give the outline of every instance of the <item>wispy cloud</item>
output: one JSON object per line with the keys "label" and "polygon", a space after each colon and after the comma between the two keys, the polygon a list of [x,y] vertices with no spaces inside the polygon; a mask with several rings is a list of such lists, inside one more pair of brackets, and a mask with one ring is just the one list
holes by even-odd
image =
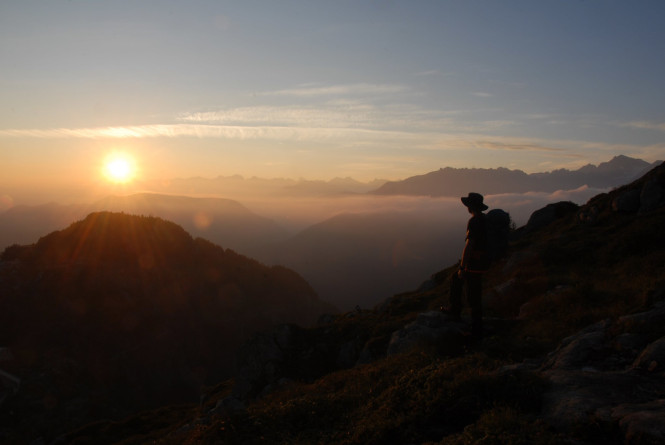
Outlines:
{"label": "wispy cloud", "polygon": [[657,123],[645,121],[633,121],[629,122],[620,124],[621,126],[626,127],[641,129],[645,129],[661,131],[665,131],[665,123]]}
{"label": "wispy cloud", "polygon": [[390,131],[399,130],[411,132],[439,130],[444,127],[450,127],[454,125],[449,113],[425,110],[409,105],[386,105],[381,107],[357,101],[332,101],[320,106],[269,106],[247,107],[213,111],[187,113],[179,116],[178,120],[185,123],[204,124],[242,125],[255,126],[260,125],[317,128],[338,128],[379,130],[383,129]]}
{"label": "wispy cloud", "polygon": [[229,139],[266,139],[286,141],[291,140],[313,140],[358,138],[376,140],[410,139],[414,136],[406,132],[345,128],[323,128],[272,126],[244,126],[222,125],[182,124],[153,125],[118,127],[106,127],[73,129],[61,128],[44,130],[38,129],[0,130],[0,137],[23,137],[60,139],[65,138],[88,138],[92,139],[107,138],[133,138],[176,137],[220,138]]}
{"label": "wispy cloud", "polygon": [[565,149],[536,144],[505,143],[500,142],[484,141],[479,141],[478,144],[480,147],[491,150],[498,150],[533,151],[537,151],[558,152],[565,151]]}
{"label": "wispy cloud", "polygon": [[[644,147],[571,140],[549,140],[503,136],[492,136],[482,132],[448,131],[444,128],[417,131],[381,128],[377,129],[345,126],[263,125],[239,125],[212,123],[216,119],[221,120],[229,118],[217,116],[213,111],[212,115],[191,115],[186,123],[114,127],[0,130],[0,137],[56,139],[73,138],[103,139],[144,138],[167,138],[190,137],[247,141],[252,140],[269,140],[280,142],[335,143],[341,150],[360,147],[401,150],[408,158],[420,151],[473,150],[479,149],[503,151],[546,152],[557,157],[573,158],[580,157],[580,151],[618,154],[642,151]],[[303,118],[295,111],[293,121],[302,124]],[[304,120],[316,123],[316,119],[309,117]],[[662,151],[662,147],[656,147],[653,151]]]}
{"label": "wispy cloud", "polygon": [[359,83],[361,84],[337,85],[324,86],[318,85],[306,85],[296,88],[279,90],[268,92],[259,93],[260,95],[271,96],[288,96],[303,97],[326,96],[345,96],[387,94],[391,94],[407,92],[411,89],[404,85]]}

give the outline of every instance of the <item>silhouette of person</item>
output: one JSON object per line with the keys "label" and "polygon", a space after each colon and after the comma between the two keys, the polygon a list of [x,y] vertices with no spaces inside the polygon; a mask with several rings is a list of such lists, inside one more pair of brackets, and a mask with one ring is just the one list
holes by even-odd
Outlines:
{"label": "silhouette of person", "polygon": [[450,301],[451,306],[448,312],[454,319],[461,320],[462,296],[464,289],[467,302],[471,309],[472,325],[472,336],[476,338],[482,337],[483,326],[482,315],[482,274],[486,270],[487,248],[487,236],[485,216],[483,212],[489,208],[483,202],[483,195],[471,192],[467,197],[462,197],[461,201],[472,215],[467,224],[466,241],[461,258],[459,270],[455,272],[451,278]]}

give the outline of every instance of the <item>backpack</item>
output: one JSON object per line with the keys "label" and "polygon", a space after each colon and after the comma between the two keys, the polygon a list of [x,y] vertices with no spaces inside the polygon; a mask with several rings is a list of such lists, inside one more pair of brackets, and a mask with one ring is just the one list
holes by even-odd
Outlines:
{"label": "backpack", "polygon": [[494,209],[485,214],[485,221],[487,233],[487,254],[486,263],[487,269],[494,262],[502,258],[506,254],[509,242],[511,226],[510,214],[501,209]]}

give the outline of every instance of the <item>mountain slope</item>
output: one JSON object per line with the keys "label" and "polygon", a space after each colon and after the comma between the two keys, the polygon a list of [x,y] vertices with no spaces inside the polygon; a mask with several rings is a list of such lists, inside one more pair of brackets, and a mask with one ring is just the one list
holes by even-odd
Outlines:
{"label": "mountain slope", "polygon": [[[0,340],[16,356],[14,373],[23,380],[15,409],[37,423],[32,427],[47,438],[81,423],[107,416],[121,416],[137,410],[166,404],[197,400],[202,386],[231,376],[236,348],[253,333],[283,322],[310,324],[323,312],[333,309],[319,301],[311,287],[296,273],[283,267],[269,267],[201,239],[194,239],[178,225],[156,218],[103,212],[93,214],[63,230],[44,236],[35,245],[10,247],[4,251],[0,265]],[[54,399],[54,403],[32,411],[31,404],[46,397]],[[38,423],[36,415],[48,420]]]}
{"label": "mountain slope", "polygon": [[197,198],[146,193],[110,197],[95,203],[92,207],[94,211],[120,211],[133,214],[152,215],[177,223],[194,236],[199,236],[212,241],[226,248],[230,248],[248,256],[254,257],[257,250],[261,250],[266,245],[285,239],[287,235],[286,231],[273,221],[255,214],[238,202],[230,199],[212,198]]}
{"label": "mountain slope", "polygon": [[233,393],[225,385],[212,390],[202,410],[162,431],[150,430],[152,415],[147,413],[134,437],[128,423],[95,425],[71,435],[70,439],[107,435],[135,444],[147,438],[163,443],[343,443],[347,444],[412,443],[466,444],[471,443],[661,443],[665,433],[664,374],[665,258],[665,168],[662,164],[634,183],[596,197],[576,211],[553,212],[550,221],[528,230],[519,230],[508,256],[487,273],[484,292],[488,333],[480,344],[466,342],[465,325],[454,322],[436,310],[448,297],[446,276],[455,271],[453,266],[438,275],[443,278],[420,291],[397,295],[375,310],[346,313],[307,330],[284,325],[271,334],[257,337],[242,350],[245,356]]}
{"label": "mountain slope", "polygon": [[388,182],[372,193],[380,195],[462,196],[471,191],[476,191],[483,194],[522,193],[531,191],[550,192],[575,189],[585,185],[598,188],[608,188],[620,186],[643,175],[652,165],[642,160],[630,158],[622,155],[597,166],[589,165],[573,171],[563,169],[550,172],[527,174],[520,170],[510,170],[505,168],[489,169],[457,169],[448,167],[422,175],[412,177],[399,181]]}
{"label": "mountain slope", "polygon": [[465,215],[461,210],[457,215],[420,209],[407,212],[380,212],[338,215],[308,228],[279,246],[273,261],[299,271],[319,293],[320,297],[343,310],[349,310],[357,306],[372,307],[397,291],[416,288],[423,278],[442,265],[455,261],[463,246]]}
{"label": "mountain slope", "polygon": [[31,207],[23,206],[12,208],[0,215],[0,250],[12,244],[26,244],[34,242],[39,237],[84,217],[91,212],[107,211],[156,216],[177,223],[194,236],[200,236],[222,246],[253,257],[259,252],[263,252],[265,246],[282,240],[288,237],[286,231],[273,221],[255,214],[236,201],[218,198],[198,198],[147,193],[141,193],[125,196],[111,196],[89,205],[65,205],[52,204]]}

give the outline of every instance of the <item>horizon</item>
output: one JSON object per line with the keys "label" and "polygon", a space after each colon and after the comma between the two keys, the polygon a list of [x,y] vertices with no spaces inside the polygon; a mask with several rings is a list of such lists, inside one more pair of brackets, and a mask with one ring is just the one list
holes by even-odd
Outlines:
{"label": "horizon", "polygon": [[389,3],[288,1],[229,4],[203,0],[188,3],[147,1],[102,3],[58,0],[46,3],[26,1],[0,5],[0,56],[5,67],[0,82],[0,209],[10,203],[38,202],[40,194],[56,194],[78,201],[125,191],[144,183],[186,178],[232,177],[324,181],[348,177],[365,184],[375,179],[394,181],[444,168],[505,168],[533,173],[601,164],[620,154],[650,162],[665,159],[663,91],[665,30],[660,23],[665,4],[648,1],[635,4],[616,0],[562,3],[511,1]]}
{"label": "horizon", "polygon": [[[111,183],[108,187],[89,190],[87,194],[73,191],[52,190],[46,191],[23,191],[17,199],[7,194],[0,194],[0,213],[17,206],[26,206],[31,207],[50,204],[73,205],[90,204],[108,197],[127,197],[140,194],[150,194],[189,197],[194,198],[216,198],[236,201],[249,208],[254,208],[260,215],[268,208],[268,213],[280,215],[276,220],[285,220],[287,212],[278,205],[270,204],[270,199],[275,199],[284,205],[292,201],[288,208],[298,208],[298,214],[303,215],[302,207],[336,208],[336,212],[328,213],[328,217],[347,211],[356,212],[359,208],[355,205],[327,205],[315,201],[338,202],[348,202],[366,196],[383,185],[392,181],[377,178],[366,181],[361,181],[351,177],[336,177],[329,179],[314,179],[274,177],[270,178],[254,176],[246,177],[238,174],[227,176],[207,177],[197,176],[185,178],[172,178],[161,180],[146,180],[135,178],[126,179],[133,176],[132,168],[112,153],[101,167],[101,176]],[[558,199],[562,196],[570,196],[573,201],[581,205],[595,194],[602,193],[605,189],[587,186],[570,189],[564,188],[551,192],[485,193],[486,198],[498,197],[498,201],[503,201],[506,196],[532,196],[528,200],[530,204],[533,197],[540,196],[535,201],[544,206],[553,199]],[[308,183],[333,184],[336,180],[352,182],[363,190],[340,189],[327,195],[314,192],[302,194],[289,194],[289,188]],[[209,186],[217,185],[214,191],[187,190],[173,183],[184,183],[186,188],[191,181],[203,181]],[[218,181],[239,181],[250,188],[223,189],[224,184]],[[598,164],[587,164],[581,167],[598,167],[625,155],[621,154]],[[438,171],[456,167],[447,166],[417,174],[411,177],[423,176]],[[268,183],[281,183],[278,188],[267,189]],[[527,173],[528,174],[551,174],[556,170]],[[507,167],[497,166],[477,170],[495,170]],[[262,188],[252,189],[252,182],[258,182]],[[310,217],[305,219],[312,223],[318,220]],[[647,162],[641,159],[628,157],[628,159]],[[458,169],[476,169],[473,167],[459,167]],[[442,196],[437,198],[449,199],[453,196]],[[400,178],[393,182],[399,182],[409,178]],[[524,172],[518,168],[509,171]],[[381,203],[369,207],[381,207]],[[528,210],[533,211],[534,207],[530,205]]]}

